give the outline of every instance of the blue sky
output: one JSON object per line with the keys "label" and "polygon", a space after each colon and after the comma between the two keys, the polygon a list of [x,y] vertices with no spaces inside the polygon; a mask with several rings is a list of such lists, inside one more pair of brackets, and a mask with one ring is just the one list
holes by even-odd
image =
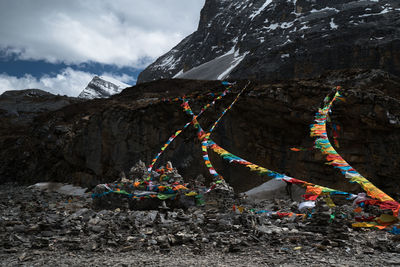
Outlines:
{"label": "blue sky", "polygon": [[68,0],[0,0],[0,94],[8,90],[17,90],[31,88],[42,89],[57,94],[76,96],[82,91],[94,75],[110,76],[125,83],[134,84],[140,71],[157,58],[168,51],[186,36],[196,30],[204,0]]}

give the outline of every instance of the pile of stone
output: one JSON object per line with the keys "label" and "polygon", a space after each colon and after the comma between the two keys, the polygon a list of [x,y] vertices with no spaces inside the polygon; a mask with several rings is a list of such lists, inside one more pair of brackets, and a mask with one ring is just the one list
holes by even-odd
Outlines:
{"label": "pile of stone", "polygon": [[[189,186],[189,184],[185,183],[182,176],[178,172],[176,168],[173,168],[171,162],[167,162],[166,166],[160,167],[161,171],[156,171],[148,172],[145,164],[141,160],[131,168],[128,178],[122,173],[121,178],[113,183],[97,185],[93,191],[93,207],[98,210],[103,209],[114,209],[147,210],[170,209],[179,208],[186,209],[196,205],[196,199],[201,198],[206,189],[204,186],[196,188],[192,185],[193,190],[187,189],[174,191],[169,193],[171,197],[166,199],[153,196],[163,193],[153,189],[160,187],[173,187],[176,185]],[[143,184],[140,186],[134,186],[137,182]],[[201,205],[204,201],[197,201]],[[118,192],[125,192],[128,194],[122,194]],[[146,185],[140,182],[146,181]],[[152,198],[145,198],[150,195]],[[186,195],[191,192],[193,194]]]}

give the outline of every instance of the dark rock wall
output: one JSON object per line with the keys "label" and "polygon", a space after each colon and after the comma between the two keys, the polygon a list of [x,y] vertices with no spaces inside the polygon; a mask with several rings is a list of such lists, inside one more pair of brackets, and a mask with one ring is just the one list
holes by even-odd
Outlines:
{"label": "dark rock wall", "polygon": [[[339,172],[324,164],[325,160],[319,151],[293,152],[290,147],[312,147],[313,141],[309,136],[309,127],[324,98],[333,88],[331,82],[347,85],[343,92],[347,101],[335,104],[331,120],[341,126],[338,151],[351,164],[378,186],[393,194],[398,188],[400,149],[400,112],[398,88],[398,79],[384,73],[355,71],[352,78],[344,79],[342,74],[336,73],[318,79],[268,83],[253,81],[243,96],[224,118],[212,136],[214,140],[229,151],[250,161],[297,178],[344,190],[357,190],[356,186],[349,184]],[[206,82],[182,80],[167,80],[140,85],[124,90],[121,94],[108,99],[73,104],[57,111],[43,113],[36,118],[33,125],[13,136],[3,134],[0,138],[1,182],[14,181],[31,183],[46,180],[75,182],[86,186],[93,186],[98,183],[115,181],[123,170],[127,174],[130,167],[140,159],[148,164],[171,134],[184,125],[190,118],[183,112],[179,102],[166,103],[160,100],[165,96],[171,97],[196,92],[200,94],[209,88],[216,92],[223,89],[219,82]],[[207,171],[202,161],[200,145],[193,128],[189,128],[168,148],[160,163],[170,159],[186,179],[193,179],[200,173],[206,175]],[[211,158],[217,170],[239,191],[244,191],[267,180],[250,173],[247,169],[224,162],[211,152]],[[199,121],[206,130],[235,97],[232,93],[208,110]],[[194,109],[198,111],[210,98],[194,101]],[[235,87],[235,93],[244,85],[244,80]],[[381,88],[394,88],[386,94]],[[372,77],[369,81],[362,77]]]}

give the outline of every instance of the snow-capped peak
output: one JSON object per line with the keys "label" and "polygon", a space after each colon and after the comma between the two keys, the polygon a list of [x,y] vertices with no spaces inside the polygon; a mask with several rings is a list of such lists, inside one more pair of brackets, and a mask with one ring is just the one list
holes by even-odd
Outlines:
{"label": "snow-capped peak", "polygon": [[100,79],[107,81],[114,84],[115,85],[124,89],[131,86],[131,85],[124,83],[111,77],[107,76],[99,76]]}
{"label": "snow-capped peak", "polygon": [[105,76],[95,76],[92,80],[82,92],[80,93],[78,97],[81,98],[91,99],[98,98],[107,98],[111,96],[112,95],[120,93],[125,88],[129,87],[131,86],[127,84],[119,81],[111,77]]}

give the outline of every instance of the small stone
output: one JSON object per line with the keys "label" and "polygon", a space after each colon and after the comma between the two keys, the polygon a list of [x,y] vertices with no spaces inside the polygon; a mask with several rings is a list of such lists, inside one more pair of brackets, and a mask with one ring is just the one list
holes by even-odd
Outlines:
{"label": "small stone", "polygon": [[102,232],[103,228],[104,227],[97,225],[93,225],[95,226],[91,226],[90,229],[92,231],[96,233],[98,233]]}
{"label": "small stone", "polygon": [[43,237],[51,237],[55,234],[53,232],[49,231],[42,231],[41,234]]}
{"label": "small stone", "polygon": [[327,250],[327,246],[320,244],[316,244],[315,247],[320,250],[325,251]]}
{"label": "small stone", "polygon": [[135,241],[136,238],[132,236],[128,236],[126,240],[129,242],[131,242]]}
{"label": "small stone", "polygon": [[228,251],[231,253],[236,253],[241,251],[240,247],[236,246],[238,245],[231,244],[229,247]]}
{"label": "small stone", "polygon": [[100,218],[96,217],[95,218],[91,218],[88,223],[88,224],[92,225],[96,225],[102,220]]}
{"label": "small stone", "polygon": [[16,225],[13,227],[13,231],[19,233],[25,232],[27,229],[28,228],[24,225]]}
{"label": "small stone", "polygon": [[366,254],[370,255],[375,253],[375,250],[372,248],[368,247],[363,249],[363,253]]}
{"label": "small stone", "polygon": [[148,244],[151,245],[156,245],[159,243],[154,239],[150,239],[149,241],[148,239]]}
{"label": "small stone", "polygon": [[134,249],[134,246],[132,245],[128,245],[130,246],[126,246],[122,248],[121,248],[120,252],[126,252],[130,251]]}
{"label": "small stone", "polygon": [[146,229],[148,230],[144,233],[147,235],[152,235],[154,231],[152,230],[154,229]]}

